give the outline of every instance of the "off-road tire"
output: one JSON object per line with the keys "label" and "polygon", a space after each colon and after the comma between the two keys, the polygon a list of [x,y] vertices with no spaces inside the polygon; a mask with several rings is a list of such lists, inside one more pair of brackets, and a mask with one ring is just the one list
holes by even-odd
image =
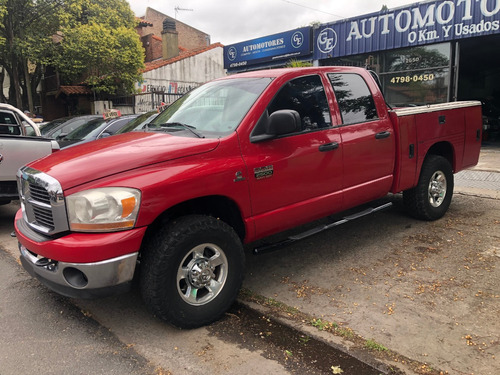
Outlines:
{"label": "off-road tire", "polygon": [[[242,243],[232,227],[222,221],[210,216],[190,215],[173,220],[154,234],[145,244],[141,254],[140,287],[143,299],[150,310],[158,317],[180,328],[193,328],[205,325],[217,320],[228,310],[235,300],[242,283],[244,275],[245,261]],[[201,286],[205,282],[211,285]]]}
{"label": "off-road tire", "polygon": [[408,213],[412,216],[419,219],[431,221],[441,218],[447,211],[451,202],[454,186],[454,180],[452,168],[448,160],[441,156],[433,155],[429,155],[425,160],[421,170],[419,180],[416,187],[403,192],[403,202]]}

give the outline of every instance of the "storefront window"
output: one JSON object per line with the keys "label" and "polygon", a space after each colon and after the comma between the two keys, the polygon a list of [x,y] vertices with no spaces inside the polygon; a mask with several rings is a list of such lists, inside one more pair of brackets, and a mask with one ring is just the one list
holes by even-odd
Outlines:
{"label": "storefront window", "polygon": [[450,52],[451,48],[449,43],[440,44],[409,48],[381,53],[382,66],[380,77],[387,102],[393,106],[408,106],[447,102],[450,82]]}
{"label": "storefront window", "polygon": [[379,54],[375,53],[371,54],[367,54],[351,56],[321,60],[320,63],[321,66],[350,66],[359,67],[375,71],[377,74],[380,73]]}

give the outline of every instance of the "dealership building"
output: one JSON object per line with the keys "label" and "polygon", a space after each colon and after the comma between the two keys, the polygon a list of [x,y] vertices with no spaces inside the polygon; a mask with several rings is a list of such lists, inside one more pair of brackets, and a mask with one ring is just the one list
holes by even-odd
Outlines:
{"label": "dealership building", "polygon": [[490,137],[500,139],[498,134],[500,111],[500,0],[450,0],[446,1],[427,1],[312,27],[306,27],[226,46],[224,50],[224,67],[231,73],[251,70],[286,66],[292,60],[311,62],[315,66],[345,65],[362,67],[375,71],[379,76],[387,102],[394,106],[410,106],[461,100],[481,100],[483,104],[483,113],[491,124]]}

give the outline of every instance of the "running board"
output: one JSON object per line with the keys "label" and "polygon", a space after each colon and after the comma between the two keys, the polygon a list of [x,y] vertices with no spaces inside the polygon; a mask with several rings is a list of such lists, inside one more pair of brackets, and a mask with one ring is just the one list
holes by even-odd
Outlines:
{"label": "running board", "polygon": [[257,247],[253,249],[253,254],[257,255],[274,250],[278,248],[292,243],[306,238],[316,234],[348,222],[368,215],[387,208],[391,207],[393,202],[389,202],[374,208],[368,208],[364,210],[354,214],[346,216],[340,220],[327,224],[321,225],[296,235],[293,235],[284,240],[275,243],[267,244]]}

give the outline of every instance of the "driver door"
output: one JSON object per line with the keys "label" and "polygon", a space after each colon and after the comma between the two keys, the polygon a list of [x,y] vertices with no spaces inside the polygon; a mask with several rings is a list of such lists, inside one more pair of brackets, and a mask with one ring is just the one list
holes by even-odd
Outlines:
{"label": "driver door", "polygon": [[252,203],[252,211],[257,238],[320,218],[341,209],[342,201],[342,160],[341,139],[338,128],[333,128],[330,110],[321,78],[318,74],[291,79],[281,87],[266,109],[269,115],[278,110],[288,109],[297,111],[301,120],[301,129],[297,132],[257,143],[250,143],[242,149],[243,157],[248,169],[250,194]]}

